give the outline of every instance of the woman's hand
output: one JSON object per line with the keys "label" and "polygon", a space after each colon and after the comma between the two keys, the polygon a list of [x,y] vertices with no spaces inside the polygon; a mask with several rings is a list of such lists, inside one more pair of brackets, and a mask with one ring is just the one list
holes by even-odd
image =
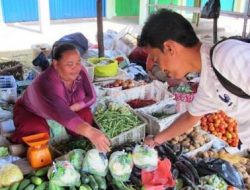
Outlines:
{"label": "woman's hand", "polygon": [[80,103],[74,103],[74,104],[70,106],[70,110],[74,112],[78,112],[77,111],[81,110],[82,107],[81,107]]}
{"label": "woman's hand", "polygon": [[99,130],[93,127],[91,127],[86,134],[86,137],[93,143],[96,148],[97,149],[102,152],[109,152],[110,150],[110,140]]}

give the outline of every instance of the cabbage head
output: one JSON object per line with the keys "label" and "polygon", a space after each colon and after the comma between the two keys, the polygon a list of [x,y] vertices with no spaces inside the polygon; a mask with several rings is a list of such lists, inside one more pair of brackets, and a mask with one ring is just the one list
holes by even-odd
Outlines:
{"label": "cabbage head", "polygon": [[129,153],[124,152],[126,151],[116,151],[111,154],[109,161],[109,169],[111,174],[114,179],[121,181],[126,181],[128,180],[130,176],[132,171],[133,165],[132,155]]}
{"label": "cabbage head", "polygon": [[21,181],[23,178],[23,174],[19,167],[17,165],[11,164],[7,164],[3,166],[0,170],[0,187],[4,187],[9,186],[14,183],[17,182]]}
{"label": "cabbage head", "polygon": [[101,152],[100,152],[96,149],[92,149],[87,152],[85,157],[83,161],[82,171],[96,175],[103,176],[103,177],[106,176],[108,169],[108,160],[105,154]]}
{"label": "cabbage head", "polygon": [[132,154],[134,164],[138,167],[138,168],[143,169],[147,171],[152,171],[156,169],[157,168],[158,160],[158,155],[157,151],[153,148],[150,147],[146,145],[137,145],[133,151],[133,156]]}
{"label": "cabbage head", "polygon": [[53,165],[49,170],[48,173],[48,177],[51,183],[61,187],[66,186],[75,186],[80,183],[80,175],[74,168],[72,164],[68,161],[56,161]]}
{"label": "cabbage head", "polygon": [[67,154],[67,157],[70,162],[74,167],[78,172],[82,167],[83,160],[84,158],[85,151],[81,149],[75,149],[71,151]]}

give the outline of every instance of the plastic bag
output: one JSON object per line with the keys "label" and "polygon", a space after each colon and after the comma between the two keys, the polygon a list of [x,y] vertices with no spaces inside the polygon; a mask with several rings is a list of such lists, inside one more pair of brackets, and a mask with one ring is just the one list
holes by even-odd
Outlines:
{"label": "plastic bag", "polygon": [[14,183],[22,180],[23,178],[23,174],[18,166],[13,164],[7,164],[3,166],[0,170],[0,188],[2,187],[9,186]]}
{"label": "plastic bag", "polygon": [[84,157],[85,151],[81,149],[75,149],[71,151],[67,154],[67,157],[71,164],[73,165],[75,169],[79,171],[81,168],[83,163],[83,159]]}
{"label": "plastic bag", "polygon": [[52,164],[54,165],[49,169],[48,174],[48,178],[52,184],[54,184],[61,187],[64,186],[74,186],[80,183],[80,175],[74,168],[72,164],[68,161],[58,161]]}
{"label": "plastic bag", "polygon": [[229,184],[233,186],[241,189],[245,189],[244,183],[242,178],[241,176],[235,168],[228,162],[224,160],[220,159],[217,159],[211,158],[209,159],[197,160],[195,166],[200,176],[212,175],[216,173],[217,175],[221,177]]}
{"label": "plastic bag", "polygon": [[220,0],[210,0],[207,2],[206,3],[202,9],[201,14],[201,18],[207,18],[209,19],[212,18],[210,19],[214,18],[218,18],[220,13]]}
{"label": "plastic bag", "polygon": [[154,171],[149,172],[142,170],[142,183],[144,187],[148,190],[149,189],[157,189],[162,190],[169,187],[174,187],[176,182],[175,181],[173,178],[171,171],[171,162],[167,159],[163,159],[165,160],[159,160],[158,163],[157,169]]}
{"label": "plastic bag", "polygon": [[133,162],[131,154],[127,153],[124,151],[116,151],[111,154],[109,161],[109,169],[111,174],[114,179],[121,181],[127,181],[129,178],[131,174],[133,166]]}
{"label": "plastic bag", "polygon": [[85,173],[86,172],[96,175],[102,176],[106,176],[108,169],[108,160],[105,154],[100,152],[99,151],[95,149],[92,149],[88,151],[84,159],[82,169]]}
{"label": "plastic bag", "polygon": [[134,163],[138,168],[143,169],[147,171],[151,171],[156,169],[157,168],[158,160],[158,154],[156,150],[145,145],[137,145],[134,150],[133,153],[133,159]]}

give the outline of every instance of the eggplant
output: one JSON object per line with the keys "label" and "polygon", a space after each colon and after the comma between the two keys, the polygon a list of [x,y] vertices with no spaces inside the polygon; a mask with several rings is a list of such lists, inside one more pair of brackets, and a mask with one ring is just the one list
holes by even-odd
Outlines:
{"label": "eggplant", "polygon": [[175,163],[178,159],[178,158],[172,148],[166,143],[164,144],[162,144],[163,149],[164,149],[166,154],[169,159],[170,159],[171,163]]}
{"label": "eggplant", "polygon": [[196,169],[188,159],[181,159],[181,162],[185,165],[186,165],[188,169],[192,172],[194,179],[195,184],[199,184],[200,182],[199,178],[200,178],[198,174],[198,171]]}

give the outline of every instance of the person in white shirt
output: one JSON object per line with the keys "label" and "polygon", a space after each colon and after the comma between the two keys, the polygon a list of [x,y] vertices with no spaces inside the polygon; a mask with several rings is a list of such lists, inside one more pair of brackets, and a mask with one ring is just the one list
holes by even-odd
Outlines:
{"label": "person in white shirt", "polygon": [[[195,72],[200,73],[200,81],[197,93],[193,101],[186,112],[181,115],[171,126],[154,136],[148,136],[144,143],[150,146],[154,146],[160,144],[184,133],[190,130],[206,114],[221,110],[225,111],[228,115],[235,118],[238,124],[238,134],[241,141],[245,146],[250,147],[250,119],[249,115],[250,111],[250,100],[241,98],[231,93],[225,89],[219,81],[212,68],[210,58],[210,50],[211,46],[204,44],[200,42],[191,25],[182,15],[167,9],[161,9],[150,16],[143,27],[140,37],[138,39],[138,45],[145,48],[148,53],[156,59],[160,67],[170,78],[181,79],[191,72]],[[250,44],[233,39],[224,41],[216,46],[213,52],[213,63],[216,69],[226,78],[231,82],[242,89],[246,93],[250,95]]]}

